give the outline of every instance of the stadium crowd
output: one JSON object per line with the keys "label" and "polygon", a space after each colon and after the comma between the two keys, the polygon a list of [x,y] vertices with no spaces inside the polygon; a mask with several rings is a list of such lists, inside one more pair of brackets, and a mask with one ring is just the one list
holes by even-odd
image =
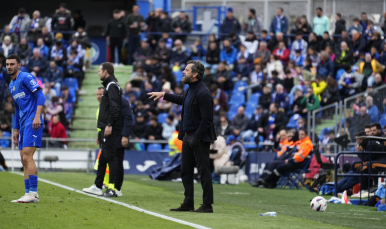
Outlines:
{"label": "stadium crowd", "polygon": [[[180,118],[181,107],[163,100],[155,102],[148,98],[147,93],[151,91],[163,91],[180,95],[186,87],[181,84],[182,72],[188,60],[201,60],[206,67],[204,82],[213,95],[215,120],[218,135],[225,136],[229,144],[233,139],[239,141],[259,142],[263,141],[278,142],[280,129],[288,127],[290,119],[303,127],[308,112],[364,91],[369,92],[366,101],[356,101],[348,128],[362,129],[361,125],[378,122],[381,113],[386,112],[385,102],[371,93],[373,89],[381,86],[385,83],[386,45],[381,35],[386,29],[386,21],[377,28],[364,12],[348,26],[340,13],[335,14],[335,31],[330,34],[330,23],[320,7],[316,9],[316,16],[310,21],[303,14],[291,29],[283,8],[278,8],[268,28],[264,28],[264,23],[254,9],[249,9],[247,23],[241,24],[231,8],[227,9],[226,17],[221,23],[219,35],[211,34],[205,42],[199,39],[189,43],[188,35],[192,29],[191,20],[185,12],[179,12],[177,17],[171,18],[169,14],[159,9],[150,12],[146,19],[139,14],[139,8],[136,4],[128,15],[125,10],[113,10],[113,17],[107,24],[105,35],[110,48],[110,61],[119,64],[125,63],[133,65],[133,72],[125,85],[121,85],[124,90],[124,95],[131,103],[135,117],[135,123],[132,129],[132,138],[153,140],[170,139]],[[76,100],[77,92],[81,87],[86,63],[85,55],[91,44],[85,29],[86,24],[80,10],[72,12],[62,3],[52,17],[42,17],[37,9],[30,17],[22,7],[5,27],[0,39],[0,70],[1,134],[7,135],[10,129],[13,105],[8,89],[10,79],[4,67],[5,57],[13,53],[22,58],[22,70],[35,75],[46,96],[45,135],[53,137],[67,137]],[[253,94],[246,99],[246,92],[249,87]],[[115,60],[115,48],[119,50]],[[246,33],[245,38],[240,33]]]}

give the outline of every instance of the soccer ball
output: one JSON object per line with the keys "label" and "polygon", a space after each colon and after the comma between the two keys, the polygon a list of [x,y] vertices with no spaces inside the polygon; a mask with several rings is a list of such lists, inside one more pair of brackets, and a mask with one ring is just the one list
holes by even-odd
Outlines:
{"label": "soccer ball", "polygon": [[316,211],[323,212],[325,211],[327,207],[327,203],[326,199],[322,198],[324,197],[318,196],[314,198],[311,201],[310,205],[312,210]]}

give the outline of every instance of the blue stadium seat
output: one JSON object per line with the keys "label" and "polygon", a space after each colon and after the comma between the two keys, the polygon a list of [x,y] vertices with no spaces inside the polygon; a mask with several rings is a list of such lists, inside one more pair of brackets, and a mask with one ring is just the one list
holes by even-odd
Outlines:
{"label": "blue stadium seat", "polygon": [[288,95],[289,99],[289,105],[292,106],[294,102],[294,95],[292,94],[290,94]]}
{"label": "blue stadium seat", "polygon": [[240,91],[239,88],[242,87],[248,86],[248,83],[244,81],[239,81],[235,83],[233,90],[234,92],[238,92],[245,93],[246,91],[246,89]]}
{"label": "blue stadium seat", "polygon": [[254,105],[248,103],[245,109],[245,114],[250,114],[250,116],[252,116],[256,108],[256,105],[252,106]]}
{"label": "blue stadium seat", "polygon": [[177,84],[180,84],[181,82],[182,77],[183,79],[183,75],[182,71],[173,71],[174,74],[176,78]]}
{"label": "blue stadium seat", "polygon": [[233,113],[237,113],[237,111],[239,106],[230,105],[232,106],[229,107],[229,111],[227,112]]}
{"label": "blue stadium seat", "polygon": [[166,146],[165,144],[164,150],[167,151],[165,150],[169,151],[170,149],[168,143]]}
{"label": "blue stadium seat", "polygon": [[69,88],[73,88],[76,92],[79,89],[78,82],[77,78],[71,77],[67,77],[66,79],[65,77],[63,84],[67,86]]}
{"label": "blue stadium seat", "polygon": [[262,95],[259,93],[253,93],[255,94],[251,94],[248,100],[247,105],[248,106],[252,106],[256,107],[259,101],[259,97]]}
{"label": "blue stadium seat", "polygon": [[300,117],[300,115],[298,114],[294,114],[290,119],[286,127],[289,128],[296,128],[298,125],[297,121]]}
{"label": "blue stadium seat", "polygon": [[75,89],[71,88],[69,88],[69,97],[72,97],[72,103],[75,103],[76,101],[76,94]]}
{"label": "blue stadium seat", "polygon": [[382,114],[380,117],[379,123],[381,124],[382,128],[383,129],[386,124],[386,114]]}
{"label": "blue stadium seat", "polygon": [[165,123],[166,122],[166,118],[167,118],[169,114],[167,113],[162,113],[158,114],[158,122],[161,123]]}
{"label": "blue stadium seat", "polygon": [[336,81],[340,81],[339,80],[341,77],[346,71],[343,69],[339,69],[336,74]]}
{"label": "blue stadium seat", "polygon": [[243,94],[233,94],[230,100],[229,104],[234,105],[241,105],[245,103],[245,95]]}
{"label": "blue stadium seat", "polygon": [[56,67],[59,69],[63,74],[64,72],[64,71],[63,67],[59,66]]}
{"label": "blue stadium seat", "polygon": [[148,151],[161,151],[162,149],[162,145],[158,143],[152,143],[148,145],[147,150]]}
{"label": "blue stadium seat", "polygon": [[231,112],[228,111],[227,115],[230,122],[234,119],[233,118],[237,115],[237,113]]}

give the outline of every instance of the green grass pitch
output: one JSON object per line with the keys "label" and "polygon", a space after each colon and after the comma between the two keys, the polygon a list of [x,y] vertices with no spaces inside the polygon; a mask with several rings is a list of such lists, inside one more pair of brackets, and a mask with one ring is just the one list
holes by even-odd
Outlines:
{"label": "green grass pitch", "polygon": [[[145,176],[126,175],[122,190],[124,196],[113,199],[150,211],[210,228],[386,228],[386,212],[376,212],[377,208],[336,204],[328,204],[327,211],[322,213],[311,211],[309,202],[316,194],[307,191],[252,188],[249,184],[241,184],[237,186],[225,185],[214,185],[214,214],[185,213],[169,212],[169,208],[179,206],[183,199],[183,187],[181,183],[153,181]],[[45,183],[39,182],[40,203],[28,204],[10,203],[24,194],[24,184],[22,176],[10,173],[0,173],[0,229],[17,228],[155,228],[189,228],[189,226],[150,215],[122,206]],[[39,177],[80,190],[91,185],[96,177],[92,174],[74,173],[40,173]],[[195,207],[197,208],[201,202],[202,193],[200,184],[195,184]],[[273,210],[278,213],[278,217],[260,217],[258,214]]]}

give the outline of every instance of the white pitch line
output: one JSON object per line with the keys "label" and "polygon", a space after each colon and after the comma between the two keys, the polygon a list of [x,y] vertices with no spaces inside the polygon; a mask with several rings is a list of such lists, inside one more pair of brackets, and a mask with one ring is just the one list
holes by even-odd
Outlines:
{"label": "white pitch line", "polygon": [[[100,197],[90,194],[84,192],[58,183],[52,182],[48,180],[40,178],[38,178],[38,181],[40,181],[56,186],[72,191],[89,196],[103,200],[117,204],[137,211],[151,215],[157,217],[175,222],[181,224],[182,224],[193,227],[193,228],[202,229],[211,229],[211,228],[196,224],[182,220],[171,217],[157,213],[146,210],[129,204],[117,201],[112,199],[101,197]],[[14,174],[23,175],[23,174],[18,173],[14,173]]]}

